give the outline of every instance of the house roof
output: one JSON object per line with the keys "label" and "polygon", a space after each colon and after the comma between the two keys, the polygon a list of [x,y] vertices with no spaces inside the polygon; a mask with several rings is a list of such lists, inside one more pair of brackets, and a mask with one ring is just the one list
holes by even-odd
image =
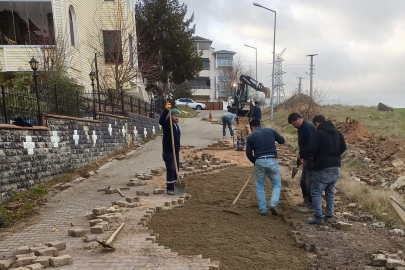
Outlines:
{"label": "house roof", "polygon": [[232,55],[236,54],[236,52],[224,50],[220,50],[218,51],[214,51],[213,54],[221,53],[222,54],[234,54]]}
{"label": "house roof", "polygon": [[201,41],[212,42],[210,43],[214,42],[210,40],[199,36],[195,36],[191,39],[198,41]]}

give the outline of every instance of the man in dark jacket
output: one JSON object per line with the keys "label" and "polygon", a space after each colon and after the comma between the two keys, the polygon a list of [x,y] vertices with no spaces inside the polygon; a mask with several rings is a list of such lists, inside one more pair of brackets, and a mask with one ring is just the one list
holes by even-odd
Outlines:
{"label": "man in dark jacket", "polygon": [[179,167],[180,136],[181,134],[178,123],[179,121],[179,110],[175,108],[171,108],[171,103],[167,101],[165,109],[161,115],[158,123],[162,126],[163,132],[163,137],[162,142],[163,148],[163,152],[162,156],[166,166],[167,172],[166,171],[167,191],[167,195],[175,195],[174,189],[174,185],[177,181],[177,175],[175,167],[174,159],[174,155],[172,145],[171,131],[170,124],[170,120],[168,116],[170,109],[171,111],[172,123],[174,143],[175,145],[175,155],[177,163],[178,169]]}
{"label": "man in dark jacket", "polygon": [[261,108],[258,101],[255,101],[255,106],[251,109],[253,109],[252,114],[252,119],[256,119],[260,121],[261,119]]}
{"label": "man in dark jacket", "polygon": [[[300,155],[307,159],[313,159],[313,169],[311,182],[311,195],[315,212],[313,217],[308,218],[308,223],[313,224],[321,224],[324,222],[331,222],[334,208],[334,189],[339,176],[341,164],[341,155],[346,151],[346,144],[343,136],[330,121],[326,121],[325,117],[321,115],[318,115],[313,118],[313,122],[316,132],[313,134],[307,147],[301,151]],[[325,191],[326,207],[325,217],[323,217],[322,208],[322,192]],[[309,166],[308,164],[308,170],[310,170]]]}
{"label": "man in dark jacket", "polygon": [[[311,136],[315,131],[314,126],[310,123],[304,120],[303,119],[300,114],[296,113],[291,113],[288,117],[288,123],[292,125],[293,127],[297,129],[299,150],[302,150],[308,146]],[[300,207],[300,211],[306,213],[313,212],[312,206],[311,191],[311,187],[310,183],[309,174],[307,171],[307,166],[305,158],[303,164],[302,173],[300,181],[300,184],[304,201],[298,205]]]}
{"label": "man in dark jacket", "polygon": [[277,206],[279,200],[281,188],[281,179],[275,143],[276,141],[280,144],[284,144],[285,142],[284,138],[273,129],[269,128],[261,128],[259,120],[255,119],[249,122],[251,128],[253,132],[248,136],[246,146],[246,155],[251,162],[255,165],[255,180],[257,200],[259,209],[261,215],[266,215],[267,210],[264,190],[266,175],[269,177],[272,185],[272,195],[269,204],[269,209],[273,215],[278,215]]}

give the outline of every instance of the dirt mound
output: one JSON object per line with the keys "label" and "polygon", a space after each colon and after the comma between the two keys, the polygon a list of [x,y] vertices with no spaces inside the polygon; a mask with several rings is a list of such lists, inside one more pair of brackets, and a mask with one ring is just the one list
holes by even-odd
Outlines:
{"label": "dirt mound", "polygon": [[[202,254],[204,258],[220,261],[220,269],[242,270],[249,269],[308,269],[308,261],[304,252],[298,248],[282,218],[271,216],[260,216],[256,201],[255,184],[252,178],[235,206],[235,211],[241,211],[240,215],[229,214],[222,211],[229,208],[246,180],[252,172],[253,167],[230,168],[218,173],[191,177],[186,179],[186,192],[192,195],[192,198],[186,205],[156,214],[149,224],[149,228],[160,234],[159,243],[170,248],[174,251],[188,255]],[[266,198],[270,199],[271,184],[266,182]]]}
{"label": "dirt mound", "polygon": [[340,122],[334,123],[336,127],[344,136],[346,143],[353,143],[362,142],[367,140],[373,136],[373,133],[363,126],[359,121],[355,120],[349,120],[351,121],[344,122]]}
{"label": "dirt mound", "polygon": [[275,110],[282,109],[295,109],[299,107],[301,107],[305,104],[309,104],[315,106],[320,106],[314,102],[312,98],[307,95],[303,94],[295,94],[290,98],[275,107]]}

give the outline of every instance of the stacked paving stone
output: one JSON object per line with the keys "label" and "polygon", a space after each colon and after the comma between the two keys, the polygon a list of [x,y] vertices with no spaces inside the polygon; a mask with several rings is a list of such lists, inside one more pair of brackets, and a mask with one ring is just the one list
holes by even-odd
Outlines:
{"label": "stacked paving stone", "polygon": [[222,160],[219,158],[214,157],[214,155],[207,153],[203,152],[200,157],[195,155],[196,156],[187,155],[186,158],[179,163],[181,170],[186,172],[180,172],[180,177],[182,178],[185,176],[211,172],[215,170],[225,169],[225,168],[237,166],[229,160]]}
{"label": "stacked paving stone", "polygon": [[209,146],[203,149],[205,150],[226,150],[233,149],[234,147],[232,143],[227,140],[219,140],[219,141],[210,145],[207,145]]}
{"label": "stacked paving stone", "polygon": [[372,254],[373,257],[372,262],[372,266],[366,266],[363,268],[364,270],[383,269],[388,269],[405,270],[405,260],[404,262],[405,257],[403,251],[399,251],[396,253],[388,253],[387,251],[381,250],[376,253],[377,254]]}
{"label": "stacked paving stone", "polygon": [[57,267],[65,265],[69,265],[73,263],[73,258],[69,255],[59,255],[59,251],[66,249],[66,243],[59,241],[55,241],[42,244],[37,244],[31,247],[29,246],[22,246],[16,249],[15,254],[15,259],[0,260],[0,270],[5,270],[15,265],[18,268],[13,268],[22,270],[24,269],[31,270],[42,270],[45,268],[50,266]]}
{"label": "stacked paving stone", "polygon": [[[123,213],[124,209],[120,207],[130,207],[128,202],[123,202],[113,202],[111,207],[104,207],[94,208],[91,213],[87,213],[86,215],[89,220],[90,228],[90,232],[93,234],[101,234],[109,230],[113,227],[113,223],[118,223],[122,221],[123,217]],[[68,235],[75,237],[83,237],[83,241],[88,242],[96,240],[95,238],[87,235],[86,229],[80,228],[76,228],[68,230]]]}

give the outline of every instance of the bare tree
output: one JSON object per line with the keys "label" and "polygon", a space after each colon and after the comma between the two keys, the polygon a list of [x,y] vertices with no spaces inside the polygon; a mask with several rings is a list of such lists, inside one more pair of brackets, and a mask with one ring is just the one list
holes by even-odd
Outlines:
{"label": "bare tree", "polygon": [[234,87],[234,83],[239,84],[239,79],[240,75],[242,75],[253,76],[254,72],[251,66],[247,67],[242,65],[240,58],[237,58],[237,59],[233,61],[233,65],[229,67],[222,67],[218,74],[219,82],[218,80],[219,92],[222,94],[226,96],[231,96],[233,87]]}

